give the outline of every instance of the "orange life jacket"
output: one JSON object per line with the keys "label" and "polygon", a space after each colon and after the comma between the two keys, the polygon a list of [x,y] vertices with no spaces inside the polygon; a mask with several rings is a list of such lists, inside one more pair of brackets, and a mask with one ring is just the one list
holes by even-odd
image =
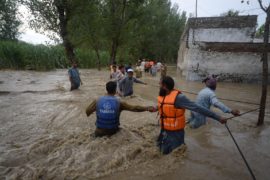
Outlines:
{"label": "orange life jacket", "polygon": [[172,90],[169,95],[165,96],[166,97],[160,96],[158,96],[158,107],[160,115],[160,120],[161,128],[172,131],[185,129],[184,128],[185,126],[185,109],[179,109],[175,108],[174,104],[177,96],[181,92],[177,90]]}

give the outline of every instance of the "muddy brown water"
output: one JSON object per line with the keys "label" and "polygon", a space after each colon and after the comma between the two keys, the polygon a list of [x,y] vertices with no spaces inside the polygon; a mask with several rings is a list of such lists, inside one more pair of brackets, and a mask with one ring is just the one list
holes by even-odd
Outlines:
{"label": "muddy brown water", "polygon": [[[155,141],[159,132],[156,113],[142,112],[143,113],[125,112],[121,113],[121,131],[112,137],[96,138],[92,137],[95,127],[95,114],[86,118],[85,109],[92,100],[105,93],[105,84],[109,79],[109,72],[104,70],[99,72],[95,70],[81,70],[81,76],[84,83],[80,89],[72,92],[69,91],[69,83],[66,69],[48,72],[18,71],[0,71],[0,179],[133,179],[237,179],[251,179],[248,171],[225,127],[214,120],[209,119],[208,124],[196,130],[186,129],[185,146],[166,156],[161,155],[155,145]],[[256,127],[258,112],[253,112],[229,121],[228,125],[247,159],[257,179],[270,179],[270,122],[269,93],[268,91],[267,107],[265,121],[265,125],[261,127]],[[232,108],[238,108],[242,113],[259,106],[245,102],[258,103],[260,98],[260,85],[252,84],[218,83],[217,94],[218,98],[240,101],[244,101],[245,103],[222,100],[225,104]],[[141,79],[149,84],[147,85],[134,84],[135,97],[122,99],[132,104],[149,105],[155,105],[158,88],[159,77],[153,77],[146,75]],[[171,66],[168,73],[175,78],[176,86],[182,90],[196,93],[205,86],[199,82],[187,82],[177,74],[175,68]],[[190,99],[194,100],[196,95],[185,93]],[[214,109],[217,113],[222,114],[219,110]],[[189,117],[189,111],[185,115]]]}

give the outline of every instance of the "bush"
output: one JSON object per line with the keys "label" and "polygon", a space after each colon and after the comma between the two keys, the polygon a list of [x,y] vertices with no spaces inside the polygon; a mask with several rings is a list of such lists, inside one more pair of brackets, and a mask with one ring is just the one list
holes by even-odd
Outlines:
{"label": "bush", "polygon": [[[38,45],[34,45],[23,42],[11,41],[0,41],[0,69],[21,69],[44,70],[50,70],[58,68],[66,68],[70,66],[69,62],[66,57],[64,48],[60,45],[52,46]],[[75,53],[77,58],[79,62],[79,66],[82,68],[93,68],[97,67],[97,59],[96,55],[93,50],[76,49]],[[109,59],[109,53],[104,51],[100,52],[101,65],[104,66],[106,65]]]}

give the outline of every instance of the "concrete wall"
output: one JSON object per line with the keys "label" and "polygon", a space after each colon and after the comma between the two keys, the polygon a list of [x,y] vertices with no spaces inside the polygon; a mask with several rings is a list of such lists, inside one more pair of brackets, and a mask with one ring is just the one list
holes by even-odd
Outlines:
{"label": "concrete wall", "polygon": [[193,31],[194,33],[194,38],[196,43],[196,41],[213,42],[253,42],[254,32],[255,32],[255,28],[245,27],[247,28],[238,29],[240,28],[222,28],[202,29],[191,29],[189,30],[190,40],[192,40],[193,36]]}
{"label": "concrete wall", "polygon": [[201,50],[200,45],[199,47],[200,42],[253,42],[253,36],[255,31],[255,27],[246,27],[244,28],[203,28],[189,29],[186,34],[186,35],[182,37],[178,54],[178,62],[177,66],[183,76],[185,76],[187,80],[193,80],[191,81],[200,80],[210,74],[215,74],[220,76],[220,80],[224,81],[237,82],[259,82],[261,79],[262,66],[260,54],[256,53],[246,52],[225,52],[209,51]]}

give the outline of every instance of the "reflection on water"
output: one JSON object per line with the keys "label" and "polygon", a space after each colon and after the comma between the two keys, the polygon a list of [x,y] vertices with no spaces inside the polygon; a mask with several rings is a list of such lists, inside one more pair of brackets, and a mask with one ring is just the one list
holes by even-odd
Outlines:
{"label": "reflection on water", "polygon": [[[79,90],[70,92],[67,71],[62,70],[47,72],[17,71],[0,71],[0,78],[0,159],[0,179],[76,179],[85,179],[101,177],[105,179],[150,179],[154,177],[158,179],[177,179],[181,177],[187,179],[206,179],[210,176],[216,179],[249,179],[249,174],[237,150],[224,126],[213,120],[209,120],[207,125],[195,130],[186,129],[186,146],[167,156],[161,156],[154,144],[159,131],[157,123],[157,114],[145,112],[140,113],[126,112],[121,113],[121,131],[109,138],[95,138],[91,136],[95,128],[95,114],[87,118],[84,111],[87,105],[95,98],[105,93],[105,84],[108,80],[108,71],[81,70],[82,78],[84,84]],[[267,179],[270,175],[268,171],[270,167],[269,142],[270,130],[269,125],[270,117],[268,108],[266,112],[265,125],[259,128],[255,126],[257,120],[258,112],[251,113],[231,120],[228,124],[258,179]],[[257,107],[257,105],[245,103],[239,101],[258,103],[260,98],[260,86],[254,84],[218,83],[217,96],[226,100],[222,101],[232,108],[238,108],[243,112]],[[149,84],[147,85],[135,84],[135,97],[122,99],[132,104],[155,105],[158,92],[159,77],[152,77],[147,74],[141,79]],[[196,93],[205,86],[199,82],[187,82],[181,77],[176,75],[176,67],[169,67],[168,74],[174,77],[176,83],[176,87],[183,91],[190,99],[194,100],[196,96],[190,92]],[[267,101],[269,105],[269,92]],[[189,117],[189,112],[185,115]]]}

